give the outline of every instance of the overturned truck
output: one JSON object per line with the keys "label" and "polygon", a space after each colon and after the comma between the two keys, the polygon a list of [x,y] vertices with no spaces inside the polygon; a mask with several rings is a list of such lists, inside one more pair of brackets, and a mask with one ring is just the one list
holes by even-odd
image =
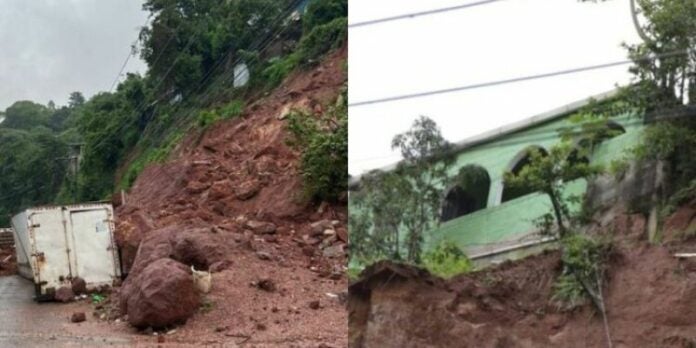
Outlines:
{"label": "overturned truck", "polygon": [[74,280],[83,279],[87,290],[98,290],[116,285],[121,279],[120,260],[113,235],[114,225],[112,205],[106,204],[81,204],[77,205],[30,208],[13,217],[12,222],[16,249],[18,274],[34,282],[37,301],[52,300],[59,289],[63,287],[71,287]]}

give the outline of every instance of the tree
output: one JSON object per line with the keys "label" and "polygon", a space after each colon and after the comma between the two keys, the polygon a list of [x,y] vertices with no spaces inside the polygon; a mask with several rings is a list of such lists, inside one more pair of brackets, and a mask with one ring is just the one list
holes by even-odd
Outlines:
{"label": "tree", "polygon": [[36,127],[28,131],[22,130],[0,128],[0,143],[2,147],[0,154],[0,226],[6,227],[9,223],[8,217],[13,214],[30,205],[51,203],[59,190],[65,176],[66,162],[59,159],[67,154],[67,144],[45,127]]}
{"label": "tree", "polygon": [[403,213],[402,222],[406,232],[407,261],[420,264],[423,243],[425,234],[439,224],[439,212],[441,203],[444,197],[443,187],[447,185],[450,180],[448,170],[454,160],[451,150],[451,144],[443,138],[439,129],[434,121],[427,117],[423,116],[414,121],[412,128],[408,131],[395,136],[392,142],[392,148],[400,150],[403,159],[397,166],[396,172],[403,181],[402,204]]}
{"label": "tree", "polygon": [[348,0],[311,0],[307,6],[303,22],[303,29],[305,33],[308,33],[318,25],[326,24],[337,18],[348,16]]}
{"label": "tree", "polygon": [[[567,183],[580,177],[587,178],[601,173],[601,167],[582,161],[575,160],[579,154],[572,156],[573,152],[578,150],[571,147],[569,142],[563,142],[552,147],[547,155],[536,149],[531,150],[529,163],[517,173],[505,172],[505,184],[511,187],[523,187],[542,192],[548,196],[552,205],[552,215],[555,220],[559,236],[563,239],[568,233],[568,228],[565,222],[569,216],[569,211],[567,200],[562,194]],[[580,156],[588,152],[580,148]]]}
{"label": "tree", "polygon": [[69,97],[68,106],[73,109],[81,106],[85,103],[85,99],[81,92],[77,91],[71,93]]}
{"label": "tree", "polygon": [[664,192],[668,197],[684,188],[696,187],[696,162],[692,160],[696,154],[696,118],[696,28],[696,5],[695,1],[679,0],[633,0],[637,5],[636,24],[643,40],[640,44],[624,45],[634,63],[630,70],[634,77],[633,83],[624,89],[623,97],[640,113],[646,114],[647,121],[655,121],[647,128],[643,144],[636,149],[637,158],[665,162],[665,175],[669,184]]}
{"label": "tree", "polygon": [[241,50],[259,49],[252,43],[261,41],[285,22],[279,16],[290,1],[266,0],[232,0],[228,1],[206,0],[201,1],[187,0],[147,0],[142,7],[153,16],[152,25],[141,30],[140,37],[142,44],[140,55],[148,64],[150,76],[154,85],[160,85],[165,94],[174,90],[185,92],[195,85],[228,54],[235,59]]}
{"label": "tree", "polygon": [[451,179],[447,171],[453,162],[451,146],[442,136],[435,122],[422,115],[413,124],[410,130],[393,138],[392,147],[401,151],[403,159],[394,170],[386,172],[374,171],[366,174],[361,178],[358,189],[351,197],[351,221],[355,221],[351,227],[351,239],[353,255],[370,262],[383,258],[406,261],[417,264],[421,263],[421,256],[425,234],[439,223],[439,212],[444,193],[443,187],[447,186]]}
{"label": "tree", "polygon": [[355,230],[357,234],[353,234],[354,228],[351,229],[351,237],[352,249],[361,259],[370,262],[383,258],[387,258],[395,260],[403,260],[402,252],[403,248],[400,236],[400,230],[404,214],[403,205],[404,195],[408,193],[408,183],[397,173],[392,171],[386,172],[375,170],[364,175],[360,181],[359,188],[351,198],[354,208],[351,208],[351,221],[355,220]]}
{"label": "tree", "polygon": [[5,114],[5,120],[2,124],[2,127],[27,130],[36,127],[43,126],[47,126],[50,114],[50,110],[46,107],[40,104],[29,101],[18,101],[6,109]]}

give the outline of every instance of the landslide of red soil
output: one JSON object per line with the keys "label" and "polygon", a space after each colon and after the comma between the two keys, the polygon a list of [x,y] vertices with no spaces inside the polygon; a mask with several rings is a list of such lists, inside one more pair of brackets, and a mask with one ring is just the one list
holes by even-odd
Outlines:
{"label": "landslide of red soil", "polygon": [[[418,269],[391,263],[380,263],[369,268],[361,280],[351,285],[349,298],[350,346],[355,347],[607,347],[602,317],[588,304],[569,312],[560,309],[551,299],[553,282],[561,270],[560,252],[553,251],[514,262],[508,262],[494,268],[444,281]],[[676,241],[653,246],[637,237],[644,231],[629,231],[616,240],[617,254],[611,261],[607,285],[604,292],[613,347],[695,347],[696,340],[696,259],[676,259],[676,252],[696,252],[696,239]],[[681,224],[687,226],[696,222],[692,213],[692,220]],[[643,229],[645,224],[633,224]]]}
{"label": "landslide of red soil", "polygon": [[[125,269],[129,271],[140,243],[151,231],[164,229],[174,234],[203,227],[210,237],[201,237],[215,260],[224,260],[230,266],[213,275],[212,291],[204,296],[202,309],[166,339],[168,343],[247,344],[258,346],[347,346],[347,315],[343,301],[348,283],[344,275],[345,256],[342,249],[346,241],[347,208],[345,203],[313,205],[302,198],[302,180],[298,169],[300,153],[286,145],[288,134],[282,114],[291,108],[303,108],[319,113],[339,96],[347,81],[344,63],[348,51],[346,47],[328,56],[317,68],[293,75],[272,93],[250,104],[241,117],[214,125],[202,135],[191,134],[176,151],[170,163],[147,167],[139,177],[126,198],[125,204],[117,208],[117,237]],[[313,234],[311,224],[323,220],[334,226],[335,234]],[[255,227],[259,224],[277,227],[275,232]],[[260,280],[272,283],[274,287],[258,286]],[[196,268],[212,266],[203,261]]]}
{"label": "landslide of red soil", "polygon": [[[6,246],[8,247],[0,247],[0,276],[7,276],[16,274],[16,262],[15,251],[14,247]],[[5,258],[8,260],[4,262]]]}

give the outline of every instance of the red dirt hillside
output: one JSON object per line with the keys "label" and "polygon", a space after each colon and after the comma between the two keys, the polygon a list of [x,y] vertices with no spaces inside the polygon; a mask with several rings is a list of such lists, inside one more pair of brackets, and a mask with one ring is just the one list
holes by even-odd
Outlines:
{"label": "red dirt hillside", "polygon": [[[427,272],[413,267],[386,262],[376,264],[367,269],[362,278],[350,286],[350,347],[608,347],[602,317],[590,303],[570,311],[560,309],[552,299],[554,281],[562,269],[559,251],[553,251],[514,262],[507,262],[495,267],[445,280],[432,276]],[[696,239],[693,235],[677,240],[664,239],[662,245],[653,245],[646,240],[645,217],[635,215],[621,214],[601,230],[614,236],[616,254],[610,261],[607,286],[604,293],[613,347],[695,347],[696,338],[696,258],[675,258],[676,253],[696,253]],[[674,229],[681,231],[696,230],[696,200],[667,219],[665,231],[674,235]]]}
{"label": "red dirt hillside", "polygon": [[241,117],[211,126],[202,137],[192,133],[175,152],[170,162],[146,168],[128,193],[125,204],[117,208],[117,240],[121,248],[124,267],[132,276],[158,257],[169,257],[187,265],[212,272],[212,292],[203,296],[201,309],[174,333],[166,336],[167,342],[220,344],[229,342],[257,346],[347,346],[347,315],[344,302],[347,283],[344,270],[347,235],[347,203],[313,205],[302,199],[302,178],[299,172],[300,153],[286,145],[288,134],[284,117],[291,108],[303,108],[320,114],[326,105],[334,103],[347,83],[345,64],[348,51],[345,47],[329,56],[316,68],[294,74],[269,95],[250,104]]}

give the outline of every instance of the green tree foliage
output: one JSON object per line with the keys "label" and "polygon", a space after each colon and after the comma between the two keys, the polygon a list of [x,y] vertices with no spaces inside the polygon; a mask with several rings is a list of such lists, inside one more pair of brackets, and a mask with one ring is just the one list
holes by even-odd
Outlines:
{"label": "green tree foliage", "polygon": [[276,57],[270,60],[269,63],[261,72],[262,79],[267,87],[275,87],[292,71],[298,66],[303,67],[311,66],[319,61],[322,56],[334,49],[341,47],[347,41],[347,17],[339,17],[325,24],[318,25],[302,37],[295,51],[284,57]]}
{"label": "green tree foliage", "polygon": [[669,186],[665,193],[669,196],[693,185],[696,172],[696,162],[692,160],[696,152],[696,145],[693,140],[696,133],[696,74],[696,5],[695,1],[679,0],[633,0],[636,4],[639,24],[638,29],[644,42],[625,46],[634,63],[630,70],[634,77],[633,83],[624,90],[623,98],[641,114],[647,114],[646,121],[656,121],[647,129],[643,144],[636,149],[637,159],[662,160],[668,164],[667,173]]}
{"label": "green tree foliage", "polygon": [[[152,15],[151,25],[141,30],[139,44],[136,49],[148,64],[148,73],[144,76],[129,74],[113,93],[99,93],[88,100],[79,92],[72,93],[66,106],[45,106],[28,101],[16,103],[0,115],[7,118],[0,126],[3,149],[27,148],[27,153],[19,151],[0,157],[0,166],[7,181],[0,185],[0,198],[23,189],[24,183],[49,182],[51,187],[38,196],[4,199],[0,204],[0,214],[17,211],[26,204],[64,203],[105,199],[115,190],[117,170],[124,174],[119,179],[119,185],[129,186],[148,163],[164,161],[186,133],[204,131],[195,127],[200,110],[210,110],[202,122],[206,125],[218,119],[236,117],[242,113],[246,95],[259,96],[258,86],[266,86],[265,82],[243,89],[232,89],[230,76],[235,63],[239,60],[249,65],[252,80],[266,77],[260,71],[269,66],[268,61],[270,57],[296,57],[276,78],[278,83],[302,62],[314,62],[338,43],[319,40],[345,42],[345,34],[339,37],[334,35],[338,28],[329,24],[334,19],[329,12],[317,11],[316,26],[306,36],[316,31],[315,37],[300,44],[304,19],[291,18],[290,13],[301,5],[301,0],[146,0],[143,7]],[[305,144],[307,150],[303,157],[304,174],[312,194],[318,199],[333,197],[346,186],[346,168],[334,164],[344,163],[347,150],[347,116],[344,109],[342,115],[316,121],[317,133],[330,128],[334,132],[324,132]],[[84,142],[82,163],[77,178],[66,178],[65,170],[51,166],[55,163],[65,166],[68,153],[67,145]],[[46,172],[41,168],[29,172],[17,163],[19,157],[31,160],[31,164],[51,163]],[[49,146],[56,152],[37,151],[37,143],[48,144],[48,139],[58,142]],[[321,173],[319,164],[332,158],[331,164]],[[298,47],[305,47],[303,54],[294,54]]]}
{"label": "green tree foliage", "polygon": [[462,250],[457,247],[452,241],[442,241],[437,247],[427,252],[423,256],[423,265],[432,273],[444,278],[449,278],[461,274],[469,272],[474,268],[472,263]]}
{"label": "green tree foliage", "polygon": [[317,63],[324,54],[343,45],[347,37],[347,17],[340,17],[328,23],[314,27],[309,33],[302,37],[298,45],[297,52],[299,64],[307,66]]}
{"label": "green tree foliage", "polygon": [[409,185],[397,172],[384,172],[375,170],[366,174],[361,178],[359,188],[351,197],[351,237],[350,237],[352,256],[356,261],[362,264],[370,264],[381,259],[404,260],[403,251],[405,247],[401,238],[399,230],[403,220],[404,211],[402,205],[404,195],[408,193]]}
{"label": "green tree foliage", "polygon": [[46,106],[29,101],[19,101],[7,108],[5,112],[5,121],[0,125],[1,127],[27,130],[41,126],[46,127],[49,125],[50,111]]}
{"label": "green tree foliage", "polygon": [[[572,155],[574,150],[582,154],[588,153],[581,146],[579,150],[573,148],[569,142],[563,142],[552,147],[547,155],[536,149],[531,149],[529,163],[517,173],[509,172],[505,174],[505,185],[511,187],[522,187],[545,193],[549,198],[552,204],[552,212],[559,236],[564,237],[568,232],[568,227],[566,223],[570,216],[567,197],[563,197],[562,193],[567,183],[578,178],[587,178],[599,174],[603,168],[583,161],[576,160]],[[546,227],[550,227],[548,217],[544,220]]]}
{"label": "green tree foliage", "polygon": [[439,222],[438,217],[441,203],[444,197],[443,185],[448,185],[451,179],[447,172],[454,160],[451,150],[451,144],[443,138],[439,129],[434,121],[422,115],[414,123],[410,130],[394,137],[392,144],[392,149],[399,149],[403,158],[396,170],[407,183],[402,202],[403,212],[403,218],[402,222],[406,232],[407,262],[420,263],[425,233],[434,228]]}
{"label": "green tree foliage", "polygon": [[[195,84],[229,51],[233,51],[232,59],[236,59],[238,51],[250,49],[255,41],[266,36],[269,28],[274,28],[285,19],[278,16],[295,2],[290,1],[264,0],[235,0],[225,1],[207,0],[203,1],[189,0],[147,0],[142,8],[152,13],[154,19],[151,26],[144,28],[141,32],[142,47],[141,56],[148,64],[150,77],[163,87],[164,91],[174,90],[185,91]],[[168,75],[170,68],[174,73]]]}
{"label": "green tree foliage", "polygon": [[147,122],[147,113],[138,107],[145,103],[148,91],[142,78],[137,75],[129,74],[126,80],[120,84],[116,93],[104,93],[96,95],[81,107],[79,113],[79,130],[85,143],[83,158],[78,186],[78,196],[80,200],[100,200],[108,196],[113,190],[115,172],[121,160],[137,142]]}
{"label": "green tree foliage", "polygon": [[348,175],[347,163],[348,147],[348,121],[346,92],[339,99],[336,105],[317,118],[309,114],[298,112],[292,113],[288,118],[288,128],[292,135],[289,145],[302,150],[301,169],[304,180],[305,191],[308,197],[316,201],[334,201],[347,191]]}
{"label": "green tree foliage", "polygon": [[609,259],[612,253],[613,248],[611,243],[576,233],[570,233],[561,240],[563,269],[554,286],[553,300],[563,309],[570,310],[582,304],[589,298],[595,305],[598,310],[604,313],[605,307],[602,291]]}
{"label": "green tree foliage", "polygon": [[311,0],[308,4],[306,9],[305,18],[303,22],[303,28],[305,33],[309,33],[316,27],[330,22],[337,18],[347,18],[348,14],[348,0]]}
{"label": "green tree foliage", "polygon": [[359,233],[370,238],[361,239],[351,239],[354,249],[364,254],[363,259],[372,262],[380,258],[388,258],[420,264],[425,234],[439,223],[438,216],[444,193],[441,187],[448,185],[451,179],[447,172],[452,163],[451,146],[442,136],[435,122],[422,115],[413,124],[410,130],[394,137],[392,147],[400,150],[403,160],[396,169],[387,173],[373,172],[366,175],[361,180],[359,190],[354,194],[356,208],[351,210],[351,219],[365,220],[369,222],[358,225],[363,229]]}
{"label": "green tree foliage", "polygon": [[63,159],[67,154],[67,144],[55,135],[49,128],[38,127],[29,131],[0,128],[0,143],[2,147],[0,154],[0,226],[8,226],[10,216],[29,205],[49,203],[58,192],[65,176],[66,163]]}
{"label": "green tree foliage", "polygon": [[85,103],[85,99],[82,93],[78,91],[75,91],[70,94],[68,103],[68,107],[71,108],[77,108],[81,106]]}

